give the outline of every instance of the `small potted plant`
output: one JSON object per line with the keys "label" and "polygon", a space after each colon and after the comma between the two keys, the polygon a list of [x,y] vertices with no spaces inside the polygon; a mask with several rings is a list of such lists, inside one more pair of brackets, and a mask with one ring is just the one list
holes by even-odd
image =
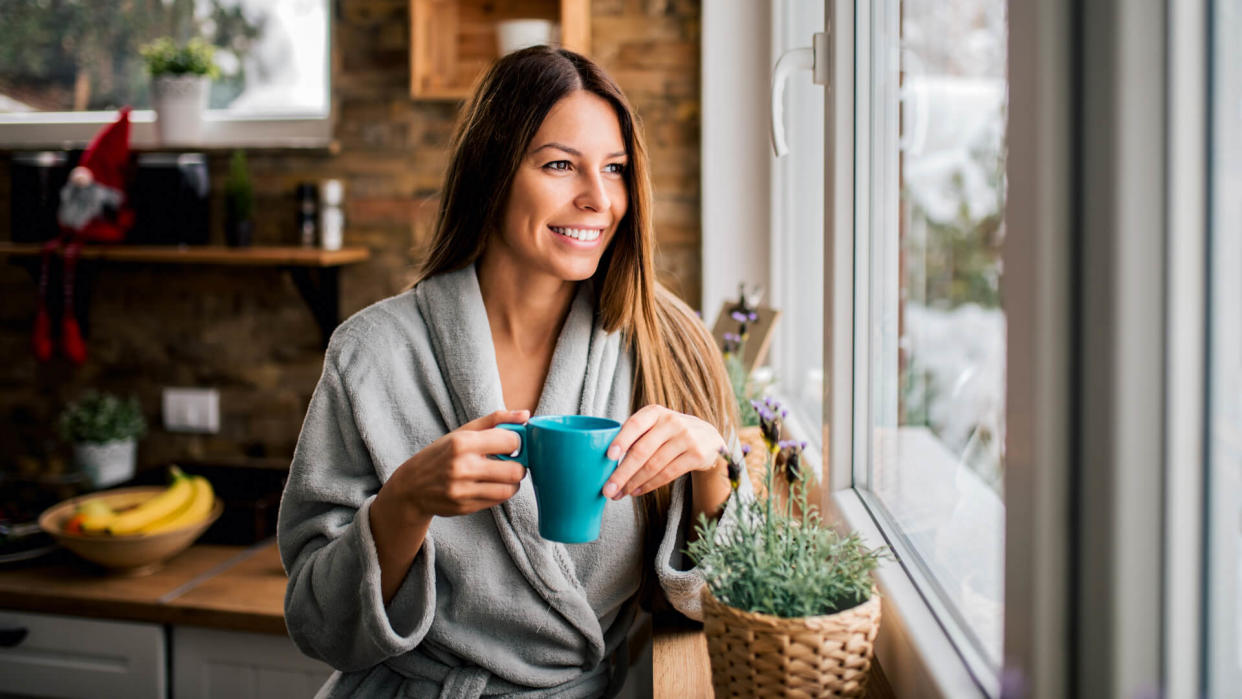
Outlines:
{"label": "small potted plant", "polygon": [[[781,408],[774,400],[753,403],[765,441],[767,486],[762,496],[739,500],[735,517],[723,522],[701,518],[686,552],[702,571],[707,584],[702,593],[704,623],[714,687],[718,696],[812,696],[863,697],[881,616],[880,598],[871,576],[885,550],[867,548],[856,533],[845,537],[823,522],[815,506],[807,502],[808,475],[800,467],[804,444],[781,440]],[[735,498],[744,466],[725,453]],[[789,483],[789,496],[782,501],[773,494],[777,477]]]}
{"label": "small potted plant", "polygon": [[227,244],[234,247],[242,247],[251,245],[253,228],[254,192],[244,151],[239,149],[233,151],[230,162],[229,174],[225,184],[226,200],[226,224],[225,231]]}
{"label": "small potted plant", "polygon": [[113,394],[88,391],[77,400],[68,404],[59,416],[59,427],[62,438],[73,446],[74,463],[94,488],[107,487],[127,480],[134,475],[136,463],[136,440],[145,434],[146,423],[137,399],[133,397],[123,399]]}
{"label": "small potted plant", "polygon": [[207,106],[209,82],[220,74],[214,62],[214,47],[201,38],[192,39],[182,45],[166,37],[147,43],[140,50],[152,79],[151,88],[151,104],[157,115],[156,128],[162,144],[196,144],[201,142],[202,116]]}

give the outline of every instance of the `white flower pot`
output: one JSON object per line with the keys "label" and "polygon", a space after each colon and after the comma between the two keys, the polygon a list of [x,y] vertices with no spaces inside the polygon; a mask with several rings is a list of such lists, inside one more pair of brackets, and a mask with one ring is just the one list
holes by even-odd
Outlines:
{"label": "white flower pot", "polygon": [[205,76],[191,75],[176,76],[162,76],[154,78],[151,87],[151,104],[156,113],[156,130],[161,145],[201,145],[203,115],[207,106],[209,78]]}
{"label": "white flower pot", "polygon": [[136,465],[136,440],[131,438],[127,440],[119,440],[103,443],[78,443],[73,445],[74,463],[94,488],[102,488],[126,481],[134,476]]}

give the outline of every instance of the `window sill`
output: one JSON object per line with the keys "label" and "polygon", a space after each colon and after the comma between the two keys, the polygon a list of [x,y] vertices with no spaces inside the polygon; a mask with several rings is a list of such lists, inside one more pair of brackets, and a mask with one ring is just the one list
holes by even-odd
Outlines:
{"label": "window sill", "polygon": [[[236,117],[222,111],[209,111],[204,116],[202,139],[198,143],[179,145],[178,150],[244,147],[251,148],[333,150],[332,124],[330,116]],[[58,112],[33,115],[20,113],[0,114],[0,148],[13,150],[77,148],[84,147],[104,125],[115,119],[115,112]],[[155,113],[150,110],[134,110],[130,115],[130,146],[136,150],[168,149],[160,143],[155,128]]]}
{"label": "window sill", "polygon": [[[986,690],[980,686],[952,642],[899,562],[891,559],[883,562],[875,576],[883,599],[883,615],[876,647],[876,655],[896,696],[907,698],[931,697],[935,698],[984,697],[997,694],[996,687]],[[857,492],[851,489],[834,492],[830,502],[832,519],[841,522],[861,535],[868,546],[874,547],[887,544]]]}

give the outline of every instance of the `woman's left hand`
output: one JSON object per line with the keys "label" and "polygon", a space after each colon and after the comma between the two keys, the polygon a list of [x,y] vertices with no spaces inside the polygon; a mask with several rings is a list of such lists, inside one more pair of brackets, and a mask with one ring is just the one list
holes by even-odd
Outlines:
{"label": "woman's left hand", "polygon": [[712,425],[696,417],[679,413],[658,405],[649,405],[635,412],[623,425],[607,452],[608,458],[624,457],[604,487],[603,494],[615,500],[628,495],[640,495],[656,489],[691,471],[708,470],[714,467],[724,440]]}

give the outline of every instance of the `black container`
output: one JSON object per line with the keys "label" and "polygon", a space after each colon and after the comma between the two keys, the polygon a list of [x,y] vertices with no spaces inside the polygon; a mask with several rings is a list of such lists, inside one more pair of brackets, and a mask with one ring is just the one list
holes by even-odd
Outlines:
{"label": "black container", "polygon": [[318,209],[318,188],[314,183],[304,182],[297,185],[295,195],[298,206],[297,211],[296,228],[299,238],[299,244],[305,247],[311,247],[317,245]]}
{"label": "black container", "polygon": [[70,153],[63,151],[34,151],[13,153],[10,170],[11,184],[11,237],[14,242],[25,243],[40,243],[56,237],[59,233],[57,218],[60,190],[66,183],[71,166]]}
{"label": "black container", "polygon": [[127,237],[128,242],[146,245],[206,245],[209,238],[210,181],[207,158],[203,153],[172,153],[158,152],[139,154],[131,195],[135,217],[134,225]]}

